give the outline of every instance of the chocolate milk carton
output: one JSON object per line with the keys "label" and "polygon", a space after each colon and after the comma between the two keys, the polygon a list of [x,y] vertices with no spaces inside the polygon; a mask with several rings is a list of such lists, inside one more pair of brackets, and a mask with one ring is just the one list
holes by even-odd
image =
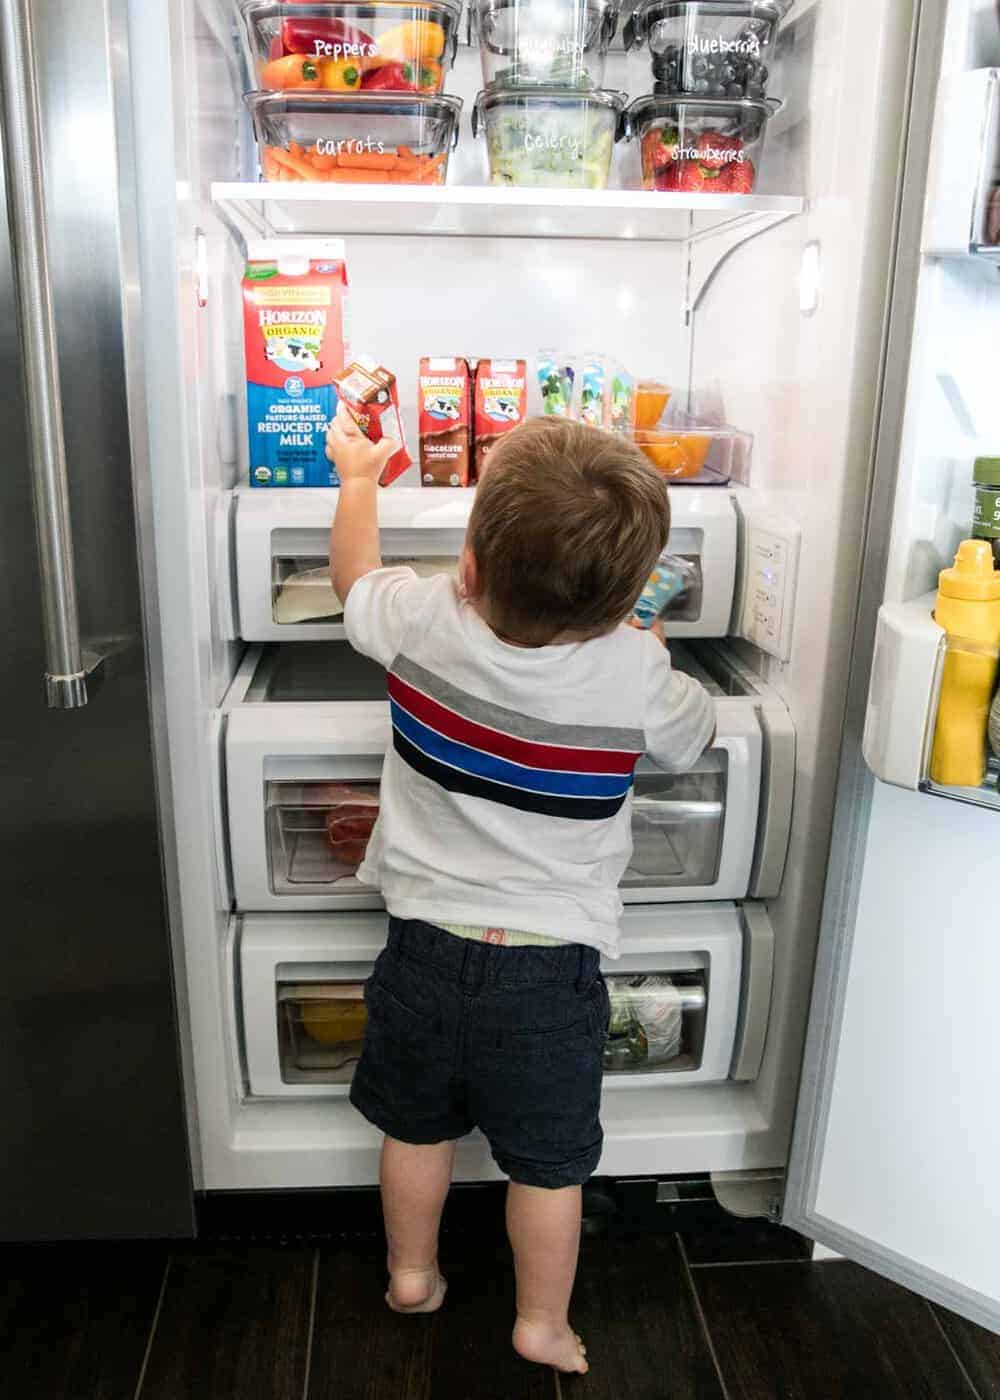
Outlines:
{"label": "chocolate milk carton", "polygon": [[502,435],[524,422],[527,408],[527,373],[525,360],[484,359],[479,361],[476,372],[475,391],[474,432],[475,436],[474,461],[476,478],[480,479],[489,452]]}
{"label": "chocolate milk carton", "polygon": [[325,432],[336,411],[338,398],[334,382],[348,355],[345,335],[347,284],[343,241],[314,239],[250,243],[243,287],[249,442],[249,479],[254,487],[336,486],[339,478],[325,455]]}
{"label": "chocolate milk carton", "polygon": [[385,438],[393,438],[401,445],[388,461],[380,478],[381,485],[387,486],[409,468],[412,462],[407,450],[399,407],[398,387],[395,375],[368,357],[360,357],[334,379],[337,392],[354,420],[371,442],[376,443]]}
{"label": "chocolate milk carton", "polygon": [[424,486],[467,487],[471,479],[471,455],[472,384],[468,364],[463,358],[421,358],[419,369],[419,421],[421,481]]}

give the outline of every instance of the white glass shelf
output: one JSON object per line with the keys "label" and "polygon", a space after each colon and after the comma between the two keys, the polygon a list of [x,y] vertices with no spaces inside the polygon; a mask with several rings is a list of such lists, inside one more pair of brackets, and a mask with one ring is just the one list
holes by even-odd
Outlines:
{"label": "white glass shelf", "polygon": [[784,218],[802,211],[806,202],[800,197],[757,195],[690,195],[627,190],[582,191],[516,188],[504,189],[488,186],[423,187],[347,186],[283,183],[215,183],[211,196],[245,237],[312,234],[333,236],[357,234],[657,240],[678,242],[722,225],[760,222],[759,215]]}

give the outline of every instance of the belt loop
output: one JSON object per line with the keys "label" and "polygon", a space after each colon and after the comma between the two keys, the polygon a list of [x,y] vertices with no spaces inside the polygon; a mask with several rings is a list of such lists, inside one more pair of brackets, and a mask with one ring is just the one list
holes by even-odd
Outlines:
{"label": "belt loop", "polygon": [[588,980],[585,975],[587,949],[582,944],[577,946],[576,950],[577,954],[577,967],[576,990],[579,993],[585,992],[588,987]]}

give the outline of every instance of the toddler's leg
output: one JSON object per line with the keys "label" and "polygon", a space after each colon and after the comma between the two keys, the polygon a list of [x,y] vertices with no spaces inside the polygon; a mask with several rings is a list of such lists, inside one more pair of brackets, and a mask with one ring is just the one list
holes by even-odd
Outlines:
{"label": "toddler's leg", "polygon": [[512,1338],[516,1350],[528,1360],[553,1366],[564,1372],[587,1372],[584,1345],[568,1324],[568,1308],[577,1266],[580,1234],[582,1193],[579,1185],[552,1190],[510,1182],[507,1199],[507,1228],[514,1253],[517,1284],[517,1317]]}
{"label": "toddler's leg", "polygon": [[446,1284],[438,1271],[438,1234],[441,1214],[450,1184],[456,1142],[421,1145],[410,1144],[385,1136],[381,1158],[380,1181],[388,1248],[389,1290],[385,1298],[392,1310],[404,1312],[432,1312],[441,1306]]}

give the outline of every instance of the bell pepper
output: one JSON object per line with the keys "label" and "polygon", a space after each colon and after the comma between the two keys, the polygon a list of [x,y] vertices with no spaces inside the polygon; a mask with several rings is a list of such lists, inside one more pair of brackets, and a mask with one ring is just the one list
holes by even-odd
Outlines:
{"label": "bell pepper", "polygon": [[264,65],[261,71],[261,84],[265,89],[274,90],[303,89],[315,89],[322,86],[322,73],[319,63],[311,57],[303,54],[295,54],[273,60]]}
{"label": "bell pepper", "polygon": [[445,32],[443,27],[436,22],[414,20],[396,25],[385,31],[378,37],[376,62],[386,63],[416,58],[441,59],[445,48]]}
{"label": "bell pepper", "polygon": [[352,91],[361,88],[362,74],[359,62],[354,59],[323,59],[319,61],[323,89],[334,91]]}
{"label": "bell pepper", "polygon": [[442,81],[442,67],[436,60],[413,61],[386,64],[373,69],[366,68],[362,81],[363,90],[370,91],[438,92]]}
{"label": "bell pepper", "polygon": [[364,57],[374,54],[376,46],[370,35],[341,19],[302,17],[282,20],[281,36],[285,53],[301,53],[316,57]]}

